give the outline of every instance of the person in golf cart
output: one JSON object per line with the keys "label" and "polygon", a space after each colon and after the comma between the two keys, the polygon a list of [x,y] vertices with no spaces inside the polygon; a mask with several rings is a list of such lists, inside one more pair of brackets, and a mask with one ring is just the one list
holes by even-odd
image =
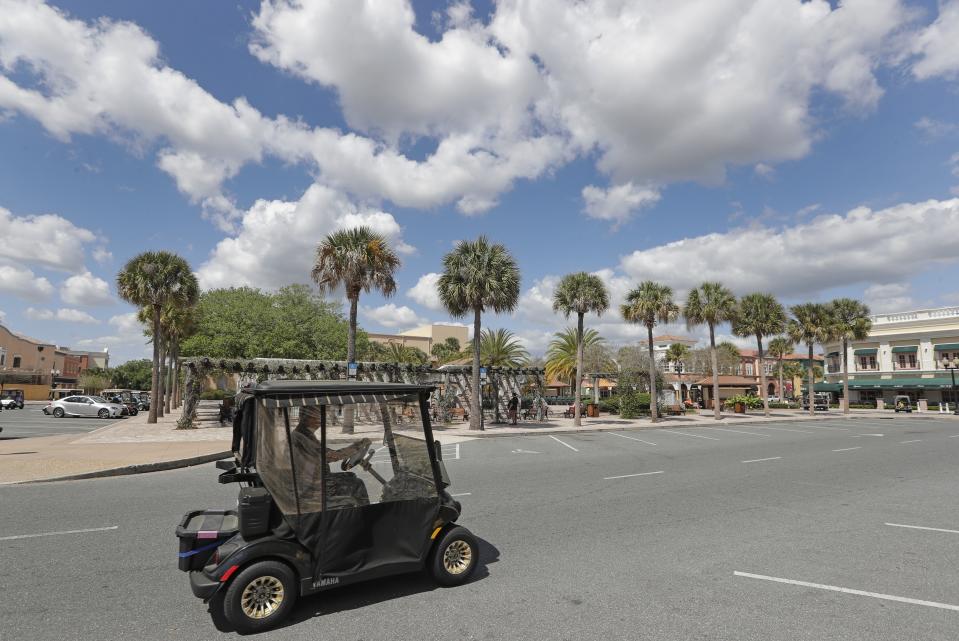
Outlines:
{"label": "person in golf cart", "polygon": [[354,505],[361,505],[369,502],[368,494],[364,483],[352,473],[331,473],[328,464],[339,461],[345,461],[359,454],[365,454],[372,445],[370,439],[364,438],[340,449],[325,448],[325,456],[326,464],[323,464],[323,447],[316,435],[322,426],[321,412],[318,406],[307,406],[299,409],[299,419],[296,427],[291,433],[291,444],[294,450],[294,457],[299,460],[301,469],[300,482],[306,485],[299,490],[312,504],[322,500],[320,495],[323,485],[321,474],[326,474],[325,484],[331,500],[352,500]]}

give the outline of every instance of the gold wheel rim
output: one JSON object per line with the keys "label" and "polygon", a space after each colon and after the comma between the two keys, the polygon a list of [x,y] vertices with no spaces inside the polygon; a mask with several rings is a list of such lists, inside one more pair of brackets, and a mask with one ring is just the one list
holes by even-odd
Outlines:
{"label": "gold wheel rim", "polygon": [[447,572],[452,575],[458,575],[464,572],[469,568],[472,558],[472,550],[468,543],[462,540],[455,540],[449,544],[444,552],[443,561],[444,567]]}
{"label": "gold wheel rim", "polygon": [[281,581],[275,577],[269,576],[263,576],[255,579],[248,584],[241,595],[241,608],[246,616],[252,619],[263,619],[270,616],[278,610],[284,599],[284,589]]}

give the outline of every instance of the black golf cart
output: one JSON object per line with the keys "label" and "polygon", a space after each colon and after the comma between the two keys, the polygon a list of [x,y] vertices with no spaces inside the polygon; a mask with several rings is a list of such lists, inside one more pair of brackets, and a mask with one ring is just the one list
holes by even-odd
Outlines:
{"label": "black golf cart", "polygon": [[[192,593],[221,609],[227,620],[240,632],[254,632],[274,626],[289,614],[297,597],[352,583],[426,569],[441,585],[458,585],[469,579],[478,561],[478,541],[468,530],[455,524],[462,507],[445,491],[450,483],[429,423],[428,402],[433,386],[345,381],[268,381],[246,389],[237,396],[233,443],[235,462],[220,461],[220,482],[240,484],[237,510],[205,510],[186,513],[176,531],[180,542],[179,569],[189,572]],[[353,426],[353,434],[341,433],[348,424]]]}

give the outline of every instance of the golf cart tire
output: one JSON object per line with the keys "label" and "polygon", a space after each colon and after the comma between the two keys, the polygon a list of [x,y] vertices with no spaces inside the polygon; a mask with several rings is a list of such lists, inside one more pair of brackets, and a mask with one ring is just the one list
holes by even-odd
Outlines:
{"label": "golf cart tire", "polygon": [[[442,532],[433,549],[429,561],[429,567],[430,573],[438,584],[449,587],[460,585],[469,580],[476,568],[479,558],[479,548],[477,539],[470,531],[461,526],[454,526]],[[469,549],[469,558],[464,567],[463,552]]]}
{"label": "golf cart tire", "polygon": [[65,411],[61,408],[58,407],[53,410],[53,416],[57,418],[63,418],[65,415]]}
{"label": "golf cart tire", "polygon": [[[295,573],[284,563],[272,559],[251,564],[238,573],[231,581],[222,598],[224,618],[240,633],[254,633],[263,631],[273,627],[285,619],[293,609],[298,595],[298,583]],[[249,616],[242,603],[244,592],[255,582],[261,579],[277,581],[282,585],[283,594],[282,598],[273,611],[261,618]]]}

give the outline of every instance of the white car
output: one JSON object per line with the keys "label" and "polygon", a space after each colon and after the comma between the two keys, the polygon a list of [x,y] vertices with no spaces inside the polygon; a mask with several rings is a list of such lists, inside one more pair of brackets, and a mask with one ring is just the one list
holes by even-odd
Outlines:
{"label": "white car", "polygon": [[99,396],[71,396],[54,401],[43,412],[49,411],[57,418],[69,416],[108,418],[120,418],[125,409],[123,405],[112,403]]}

